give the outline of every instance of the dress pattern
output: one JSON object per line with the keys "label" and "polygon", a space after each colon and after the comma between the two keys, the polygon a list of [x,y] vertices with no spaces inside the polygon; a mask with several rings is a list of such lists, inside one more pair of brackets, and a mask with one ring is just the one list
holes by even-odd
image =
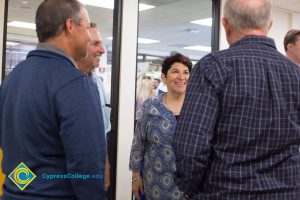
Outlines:
{"label": "dress pattern", "polygon": [[155,199],[164,200],[179,200],[184,199],[182,192],[179,191],[173,179],[173,174],[176,169],[175,164],[175,158],[172,146],[172,139],[176,124],[176,119],[173,115],[163,104],[162,95],[156,97],[152,97],[148,99],[143,103],[141,111],[138,116],[134,137],[131,150],[129,169],[134,172],[142,172],[142,175],[145,193],[147,200],[157,200]]}

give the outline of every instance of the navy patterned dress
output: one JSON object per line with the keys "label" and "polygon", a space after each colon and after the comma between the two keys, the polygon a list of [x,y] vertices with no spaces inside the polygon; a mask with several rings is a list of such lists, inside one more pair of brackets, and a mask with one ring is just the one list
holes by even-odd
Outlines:
{"label": "navy patterned dress", "polygon": [[145,193],[147,200],[161,200],[184,199],[182,192],[179,191],[173,180],[173,174],[175,170],[175,158],[172,146],[172,139],[176,124],[176,119],[173,115],[163,104],[162,95],[156,97],[152,97],[148,99],[143,103],[141,111],[137,115],[137,123],[135,128],[135,132],[131,150],[130,161],[129,167],[132,172],[143,172],[142,175]]}

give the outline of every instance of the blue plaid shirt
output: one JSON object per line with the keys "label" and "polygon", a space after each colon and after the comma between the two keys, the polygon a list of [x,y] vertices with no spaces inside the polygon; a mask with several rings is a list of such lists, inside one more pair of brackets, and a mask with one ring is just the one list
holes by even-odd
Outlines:
{"label": "blue plaid shirt", "polygon": [[188,85],[185,100],[174,136],[173,143],[176,159],[177,172],[175,174],[175,180],[179,188],[187,194],[194,195],[194,199],[227,199],[296,200],[300,200],[300,68],[288,60],[277,51],[273,39],[261,36],[247,36],[233,44],[226,50],[210,54],[199,61],[191,74]]}

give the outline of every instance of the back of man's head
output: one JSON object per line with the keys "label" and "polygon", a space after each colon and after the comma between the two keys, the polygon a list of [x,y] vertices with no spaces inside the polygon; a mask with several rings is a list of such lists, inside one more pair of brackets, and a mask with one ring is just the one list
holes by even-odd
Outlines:
{"label": "back of man's head", "polygon": [[239,31],[253,29],[258,29],[263,30],[267,32],[269,28],[271,19],[271,4],[270,0],[228,0],[225,2],[224,9],[224,16],[235,29]]}
{"label": "back of man's head", "polygon": [[35,21],[36,23],[36,30],[39,42],[44,42],[51,38],[53,38],[60,34],[65,28],[65,23],[68,18],[73,19],[75,23],[79,25],[81,21],[80,9],[83,5],[76,0],[44,0],[37,9]]}

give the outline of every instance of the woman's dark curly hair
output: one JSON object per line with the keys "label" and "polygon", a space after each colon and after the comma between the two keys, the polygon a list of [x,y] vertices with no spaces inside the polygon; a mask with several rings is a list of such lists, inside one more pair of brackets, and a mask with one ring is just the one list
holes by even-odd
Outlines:
{"label": "woman's dark curly hair", "polygon": [[164,61],[163,62],[162,66],[162,70],[161,72],[166,76],[168,71],[174,63],[179,62],[177,63],[181,63],[188,67],[189,71],[190,72],[192,68],[192,63],[190,59],[186,56],[185,56],[178,52],[171,52],[170,56],[166,57]]}

